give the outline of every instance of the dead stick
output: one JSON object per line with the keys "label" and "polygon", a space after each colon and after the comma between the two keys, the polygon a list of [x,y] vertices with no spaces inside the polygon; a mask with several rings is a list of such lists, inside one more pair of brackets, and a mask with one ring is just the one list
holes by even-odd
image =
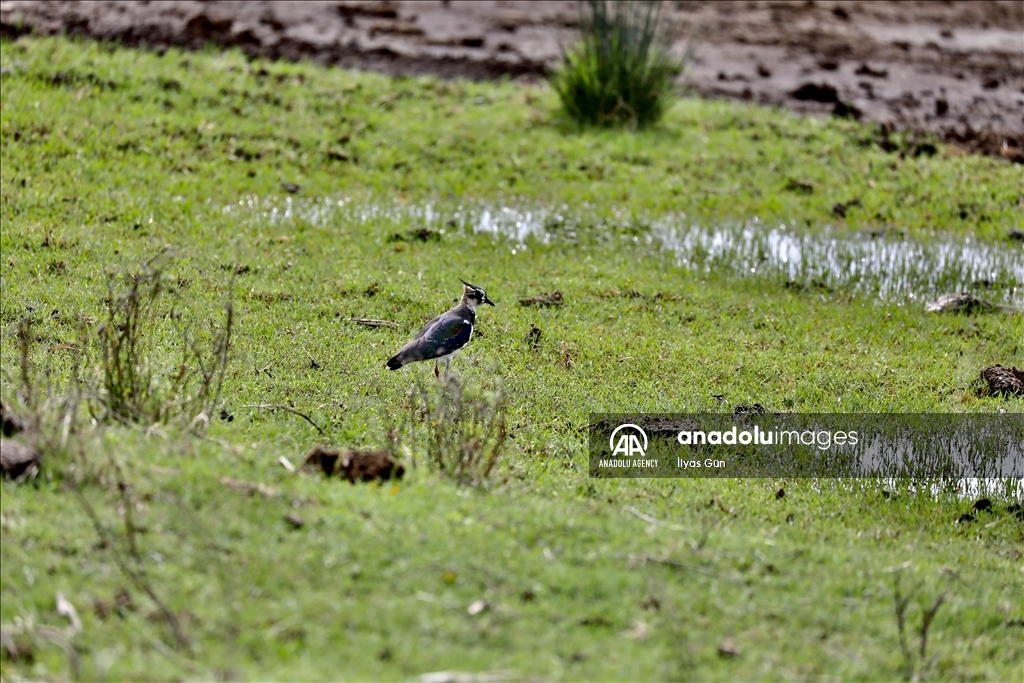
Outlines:
{"label": "dead stick", "polygon": [[282,404],[252,404],[241,406],[243,408],[268,409],[275,409],[284,410],[303,418],[316,428],[319,433],[323,436],[326,436],[324,430],[312,420],[309,416],[286,405]]}

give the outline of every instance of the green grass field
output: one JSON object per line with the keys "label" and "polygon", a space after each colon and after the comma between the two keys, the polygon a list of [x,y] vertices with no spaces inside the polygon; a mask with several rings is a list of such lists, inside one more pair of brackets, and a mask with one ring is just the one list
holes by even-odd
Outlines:
{"label": "green grass field", "polygon": [[[575,130],[557,117],[555,96],[543,86],[393,78],[294,64],[249,61],[237,52],[155,54],[59,38],[1,42],[2,400],[25,411],[17,333],[20,320],[32,318],[31,383],[45,426],[59,434],[51,412],[79,363],[86,397],[100,390],[96,334],[110,290],[160,252],[171,289],[157,322],[156,362],[171,365],[179,324],[206,340],[233,299],[234,336],[220,405],[203,437],[189,435],[190,414],[159,424],[118,425],[81,409],[63,448],[51,448],[35,481],[3,483],[0,622],[5,631],[2,678],[324,680],[414,679],[429,671],[496,672],[506,679],[633,680],[947,679],[1020,680],[1024,645],[1024,528],[1000,497],[972,523],[956,523],[975,501],[955,493],[864,481],[750,479],[601,481],[587,476],[586,425],[592,411],[727,411],[742,403],[795,412],[1022,412],[1024,402],[979,392],[978,371],[994,363],[1024,367],[1024,315],[1005,312],[967,316],[926,314],[928,272],[903,271],[904,293],[881,298],[846,284],[688,264],[660,244],[659,224],[784,226],[798,234],[857,241],[867,230],[900,231],[909,245],[972,244],[1000,264],[980,295],[1020,306],[1023,252],[1005,236],[1024,219],[1021,167],[895,136],[887,153],[871,126],[731,103],[681,98],[661,125],[644,132]],[[426,320],[448,308],[460,292],[459,277],[483,286],[498,306],[479,312],[477,335],[452,366],[469,392],[503,391],[510,439],[487,486],[460,486],[423,465],[421,434],[403,429],[410,386],[434,381],[426,363],[387,373],[383,364]],[[381,448],[396,428],[409,471],[401,483],[355,485],[289,470],[314,444]],[[539,216],[544,235],[520,236],[471,229],[487,211]],[[83,627],[74,634],[55,604],[59,592],[76,607]],[[907,653],[900,647],[895,582],[909,598],[905,619]],[[556,290],[565,304],[538,308],[517,301]],[[922,658],[918,630],[941,595]],[[327,435],[292,413],[249,406],[282,403],[310,417]],[[225,477],[264,486],[253,494],[222,484]],[[399,327],[365,328],[350,318],[394,320]],[[171,611],[185,642],[179,642],[160,605]]]}

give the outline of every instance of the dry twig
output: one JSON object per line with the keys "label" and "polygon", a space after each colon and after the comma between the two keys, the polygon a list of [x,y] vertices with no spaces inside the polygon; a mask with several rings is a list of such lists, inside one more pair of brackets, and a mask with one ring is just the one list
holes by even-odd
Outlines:
{"label": "dry twig", "polygon": [[307,415],[289,406],[282,404],[250,404],[241,406],[243,408],[263,409],[270,410],[276,409],[285,411],[301,417],[314,426],[321,435],[326,436],[324,430],[318,425]]}

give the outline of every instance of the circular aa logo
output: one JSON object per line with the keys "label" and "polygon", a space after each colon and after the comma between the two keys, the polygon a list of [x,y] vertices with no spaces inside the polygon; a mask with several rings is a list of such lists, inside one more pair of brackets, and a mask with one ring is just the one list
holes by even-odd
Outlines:
{"label": "circular aa logo", "polygon": [[612,456],[637,457],[644,457],[648,446],[648,437],[642,428],[634,424],[622,424],[612,432],[609,441],[609,446],[612,452]]}

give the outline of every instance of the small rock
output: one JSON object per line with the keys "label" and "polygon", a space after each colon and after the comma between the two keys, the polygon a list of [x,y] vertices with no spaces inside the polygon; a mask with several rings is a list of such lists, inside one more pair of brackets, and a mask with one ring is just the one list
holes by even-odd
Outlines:
{"label": "small rock", "polygon": [[301,517],[294,513],[290,513],[284,516],[284,521],[290,526],[294,529],[298,529],[302,528],[305,524],[304,520]]}
{"label": "small rock", "polygon": [[468,607],[467,612],[470,616],[476,616],[482,613],[487,610],[489,606],[487,602],[483,600],[477,600]]}

